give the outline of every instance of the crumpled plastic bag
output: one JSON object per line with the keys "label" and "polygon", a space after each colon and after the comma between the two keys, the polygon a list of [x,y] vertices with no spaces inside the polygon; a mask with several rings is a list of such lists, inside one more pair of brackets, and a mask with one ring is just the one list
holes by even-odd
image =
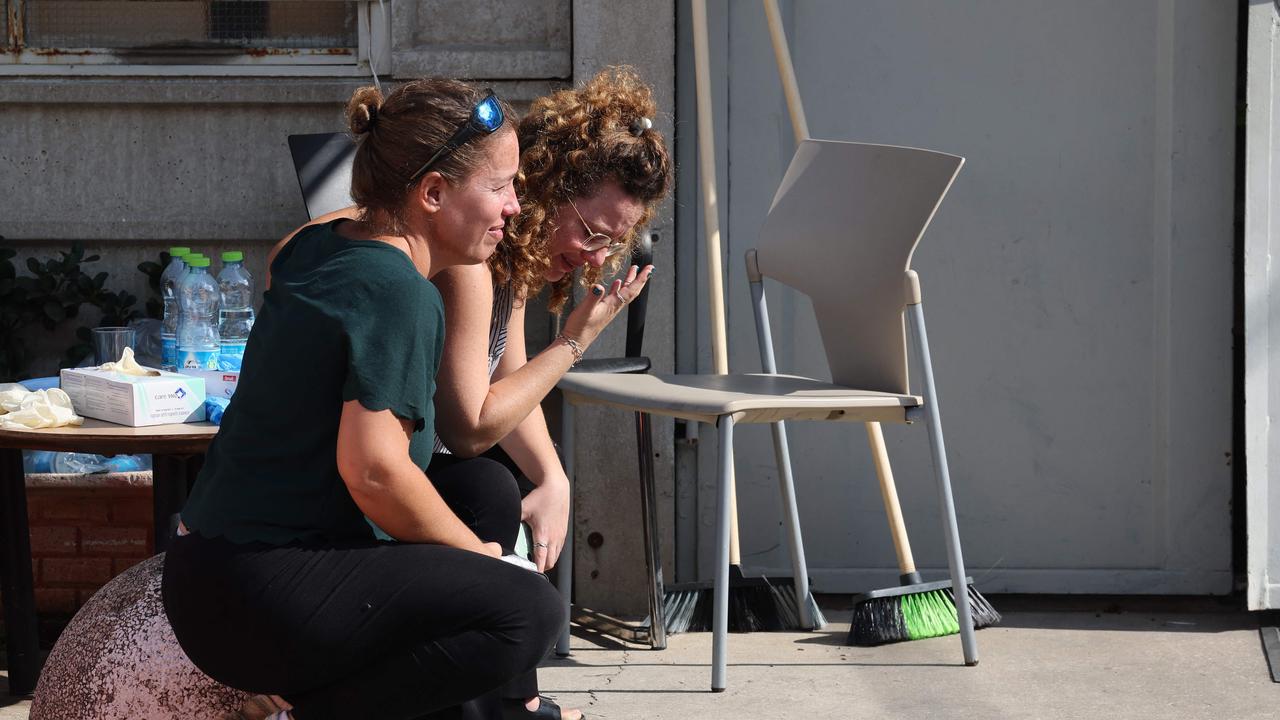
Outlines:
{"label": "crumpled plastic bag", "polygon": [[0,391],[0,430],[49,428],[83,424],[84,419],[75,413],[70,397],[60,388],[33,391],[29,391],[24,388],[18,387]]}
{"label": "crumpled plastic bag", "polygon": [[136,360],[132,348],[125,347],[118,361],[104,363],[95,369],[103,371],[110,371],[128,375],[141,376],[160,376],[159,371],[140,365]]}

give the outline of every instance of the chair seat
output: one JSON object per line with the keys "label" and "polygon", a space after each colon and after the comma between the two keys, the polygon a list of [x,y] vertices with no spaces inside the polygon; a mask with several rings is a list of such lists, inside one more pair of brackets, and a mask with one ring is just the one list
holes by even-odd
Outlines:
{"label": "chair seat", "polygon": [[568,401],[576,405],[599,404],[709,423],[724,415],[735,415],[736,422],[757,423],[798,420],[906,422],[906,410],[923,404],[919,396],[859,390],[799,376],[762,374],[736,374],[724,375],[690,374],[623,375],[595,373],[569,373],[557,384]]}

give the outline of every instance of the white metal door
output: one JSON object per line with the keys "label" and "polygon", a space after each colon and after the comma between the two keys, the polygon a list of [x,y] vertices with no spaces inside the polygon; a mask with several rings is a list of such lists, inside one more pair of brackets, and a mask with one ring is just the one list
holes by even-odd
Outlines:
{"label": "white metal door", "polygon": [[1247,590],[1249,607],[1254,610],[1280,608],[1280,545],[1270,534],[1280,528],[1280,436],[1271,429],[1271,415],[1280,408],[1280,372],[1273,376],[1270,371],[1273,343],[1280,347],[1280,292],[1273,287],[1272,254],[1280,249],[1280,161],[1280,96],[1275,85],[1280,65],[1280,48],[1277,43],[1280,20],[1274,0],[1253,1],[1249,7],[1247,46],[1247,100],[1245,160],[1245,425],[1247,468],[1246,502],[1247,514]]}

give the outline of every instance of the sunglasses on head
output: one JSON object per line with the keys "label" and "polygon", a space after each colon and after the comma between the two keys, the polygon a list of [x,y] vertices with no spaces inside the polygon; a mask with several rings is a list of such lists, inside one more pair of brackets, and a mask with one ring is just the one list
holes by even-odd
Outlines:
{"label": "sunglasses on head", "polygon": [[587,235],[582,245],[583,252],[596,252],[602,249],[606,250],[606,257],[611,256],[625,249],[627,243],[614,240],[611,236],[595,231],[588,225],[573,201],[569,199],[569,204],[582,223]]}
{"label": "sunglasses on head", "polygon": [[439,161],[447,156],[461,146],[478,136],[487,136],[501,128],[505,120],[499,99],[492,90],[488,90],[486,94],[472,109],[469,117],[446,141],[408,180],[408,184],[412,184],[427,172]]}

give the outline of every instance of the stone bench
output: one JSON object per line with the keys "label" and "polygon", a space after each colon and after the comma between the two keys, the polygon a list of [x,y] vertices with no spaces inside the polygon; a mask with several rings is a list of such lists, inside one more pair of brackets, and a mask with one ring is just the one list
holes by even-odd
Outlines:
{"label": "stone bench", "polygon": [[277,709],[268,698],[248,694],[219,684],[196,668],[181,650],[161,605],[161,583],[164,555],[157,555],[131,568],[103,587],[83,606],[63,632],[46,661],[36,688],[30,712],[30,720],[122,720],[182,718],[192,720],[259,720]]}

